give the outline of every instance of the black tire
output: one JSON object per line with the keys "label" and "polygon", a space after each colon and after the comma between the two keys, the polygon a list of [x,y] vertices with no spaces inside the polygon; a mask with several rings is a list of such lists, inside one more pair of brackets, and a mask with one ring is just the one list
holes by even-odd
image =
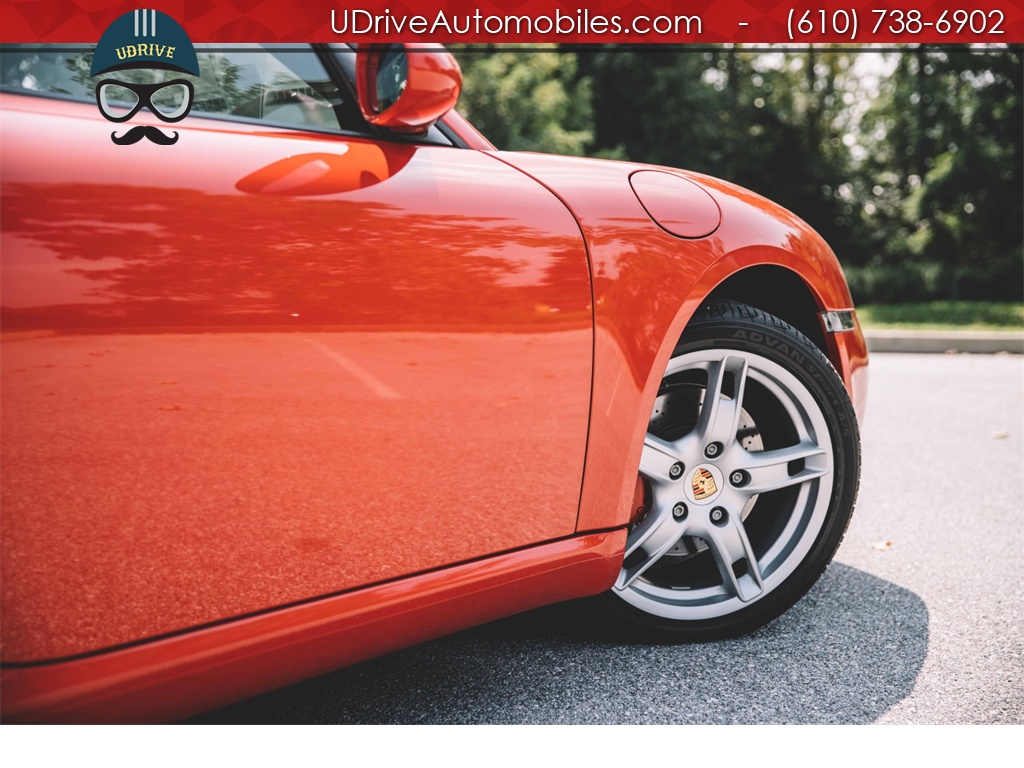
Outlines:
{"label": "black tire", "polygon": [[[660,641],[707,641],[740,635],[761,627],[788,609],[812,587],[833,557],[843,537],[855,503],[860,473],[860,442],[856,417],[844,384],[824,354],[803,335],[778,318],[738,302],[720,301],[705,306],[690,322],[669,363],[649,425],[640,471],[645,505],[631,525],[624,564],[615,588],[593,600],[593,607],[620,633],[638,639]],[[719,394],[705,407],[708,387]]]}

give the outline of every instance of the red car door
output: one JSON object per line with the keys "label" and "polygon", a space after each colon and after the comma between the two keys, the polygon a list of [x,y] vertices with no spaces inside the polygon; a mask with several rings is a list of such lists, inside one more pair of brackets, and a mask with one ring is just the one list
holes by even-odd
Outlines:
{"label": "red car door", "polygon": [[[347,93],[334,89],[312,49],[285,56],[250,48],[251,60],[200,51],[203,88],[174,145],[115,145],[110,136],[124,127],[105,121],[81,93],[90,85],[73,59],[5,51],[2,146],[2,643],[5,663],[63,658],[162,635],[570,535],[575,529],[587,432],[592,354],[591,293],[585,248],[575,219],[546,188],[487,154],[438,143],[388,140],[331,122]],[[164,125],[141,112],[132,124]],[[232,98],[217,94],[217,85],[235,87]]]}

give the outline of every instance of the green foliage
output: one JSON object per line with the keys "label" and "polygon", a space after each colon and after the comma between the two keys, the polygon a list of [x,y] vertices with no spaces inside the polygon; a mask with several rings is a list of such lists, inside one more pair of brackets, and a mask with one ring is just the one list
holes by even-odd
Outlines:
{"label": "green foliage", "polygon": [[888,182],[890,200],[863,223],[875,253],[871,263],[934,265],[940,269],[937,285],[925,294],[930,297],[1020,299],[1022,291],[1024,228],[1024,164],[1022,157],[1022,63],[1019,51],[958,49],[938,52],[918,48],[900,53],[892,76],[883,82],[879,95],[865,115],[861,129],[874,140],[866,143],[868,158],[857,170],[865,179]]}
{"label": "green foliage", "polygon": [[[1024,293],[1024,107],[1022,55],[1019,49],[903,49],[880,56],[842,47],[813,47],[804,51],[754,51],[733,45],[708,51],[604,47],[560,52],[555,49],[479,49],[460,55],[467,84],[460,107],[498,147],[606,157],[680,167],[725,178],[755,190],[801,215],[825,237],[845,265],[853,294],[860,301],[893,302],[910,300],[996,298],[1019,301]],[[859,56],[873,56],[875,71],[857,66]]]}
{"label": "green foliage", "polygon": [[872,305],[858,307],[858,319],[863,326],[874,327],[937,329],[946,328],[963,328],[1009,330],[1024,330],[1024,304],[1004,302],[937,301],[939,302]]}
{"label": "green foliage", "polygon": [[496,145],[503,149],[577,155],[586,154],[593,140],[590,80],[578,77],[575,56],[570,53],[559,53],[554,46],[518,50],[509,47],[498,50],[465,52],[461,57],[464,89],[458,108]]}
{"label": "green foliage", "polygon": [[866,302],[919,302],[931,299],[943,294],[940,289],[942,269],[940,265],[933,263],[918,263],[903,259],[894,263],[885,263],[868,266],[860,266],[850,265],[845,267],[846,278],[855,302],[859,305]]}

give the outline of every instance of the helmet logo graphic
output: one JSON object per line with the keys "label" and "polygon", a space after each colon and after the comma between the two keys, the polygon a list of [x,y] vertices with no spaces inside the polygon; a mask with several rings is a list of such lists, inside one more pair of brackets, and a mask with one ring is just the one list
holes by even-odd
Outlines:
{"label": "helmet logo graphic", "polygon": [[[112,73],[116,73],[99,81],[95,88],[97,107],[106,119],[118,123],[127,121],[146,108],[162,121],[171,123],[181,121],[190,111],[194,98],[194,87],[191,81],[183,78],[165,79],[158,75],[161,70],[199,77],[198,59],[194,47],[182,27],[171,17],[159,11],[146,9],[126,13],[115,20],[102,35],[93,54],[91,73],[93,77]],[[158,128],[146,125],[133,127],[120,136],[114,131],[110,137],[115,144],[124,145],[133,144],[145,138],[155,143],[167,145],[176,143],[179,137],[177,131],[168,135]],[[124,71],[125,75],[119,78],[116,74]]]}

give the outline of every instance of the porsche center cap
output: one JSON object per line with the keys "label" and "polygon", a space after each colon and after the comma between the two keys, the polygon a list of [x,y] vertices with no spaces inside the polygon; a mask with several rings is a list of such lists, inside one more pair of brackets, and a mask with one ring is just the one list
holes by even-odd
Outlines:
{"label": "porsche center cap", "polygon": [[724,482],[723,475],[718,468],[710,464],[703,464],[694,469],[688,479],[685,492],[692,502],[698,504],[706,504],[712,502],[719,495]]}

